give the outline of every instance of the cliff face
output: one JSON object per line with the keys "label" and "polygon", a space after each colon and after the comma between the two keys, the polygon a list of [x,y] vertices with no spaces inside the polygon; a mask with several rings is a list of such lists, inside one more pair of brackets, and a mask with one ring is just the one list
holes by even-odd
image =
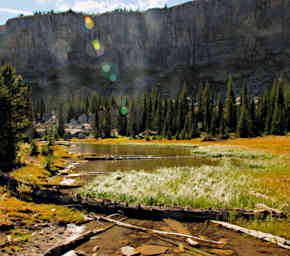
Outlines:
{"label": "cliff face", "polygon": [[[143,12],[116,12],[92,16],[95,26],[89,31],[83,26],[84,16],[80,14],[70,13],[32,16],[9,20],[5,26],[0,27],[0,64],[11,62],[26,80],[33,82],[38,90],[58,91],[79,89],[85,87],[96,90],[103,94],[109,94],[113,91],[124,93],[135,94],[153,85],[158,86],[164,95],[174,95],[185,81],[190,89],[198,86],[200,80],[204,81],[208,80],[214,86],[223,87],[229,73],[232,73],[237,85],[240,86],[242,80],[246,80],[253,91],[257,92],[272,81],[282,71],[290,78],[290,0],[197,0],[173,8],[153,9]],[[98,52],[93,47],[93,40],[98,40]]]}

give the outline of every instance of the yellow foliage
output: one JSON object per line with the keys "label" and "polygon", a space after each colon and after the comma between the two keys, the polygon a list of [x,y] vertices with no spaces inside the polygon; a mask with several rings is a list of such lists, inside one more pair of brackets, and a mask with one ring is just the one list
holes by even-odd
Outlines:
{"label": "yellow foliage", "polygon": [[2,199],[0,199],[0,225],[6,223],[12,223],[17,221],[17,224],[24,223],[22,224],[27,224],[35,222],[36,220],[41,221],[57,223],[65,223],[78,222],[83,219],[83,215],[79,211],[70,209],[65,207],[56,205],[40,204],[25,202],[9,196]]}
{"label": "yellow foliage", "polygon": [[40,183],[46,180],[46,178],[50,176],[50,172],[42,168],[35,166],[27,166],[14,170],[10,175],[19,180],[31,183]]}

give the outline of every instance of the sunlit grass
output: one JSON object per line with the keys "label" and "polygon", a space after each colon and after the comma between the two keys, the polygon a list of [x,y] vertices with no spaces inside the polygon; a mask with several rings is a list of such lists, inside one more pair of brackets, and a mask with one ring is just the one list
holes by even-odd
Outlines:
{"label": "sunlit grass", "polygon": [[226,166],[219,167],[205,166],[197,168],[183,167],[157,169],[155,173],[148,173],[141,171],[133,171],[128,173],[120,172],[116,172],[108,176],[99,177],[91,184],[86,186],[83,193],[88,196],[102,198],[110,197],[116,200],[125,201],[131,203],[138,203],[150,205],[157,204],[186,206],[199,207],[238,207],[244,203],[239,199],[244,198],[242,187],[248,183],[246,176],[240,176],[239,180],[235,179],[236,173]]}
{"label": "sunlit grass", "polygon": [[260,150],[276,154],[284,154],[290,156],[290,135],[286,136],[269,136],[253,138],[239,139],[220,140],[209,142],[204,142],[200,138],[188,140],[169,140],[165,139],[157,140],[146,141],[145,139],[133,139],[125,137],[108,139],[96,139],[92,138],[84,139],[71,139],[72,142],[80,142],[96,144],[120,144],[124,143],[153,144],[161,144],[165,145],[176,144],[184,144],[195,145],[197,144],[203,146],[213,145],[236,146],[252,149]]}
{"label": "sunlit grass", "polygon": [[0,192],[0,225],[7,223],[18,225],[25,224],[29,225],[35,223],[43,222],[64,223],[78,222],[83,219],[83,215],[79,211],[70,209],[66,207],[56,205],[48,204],[38,204],[27,202],[17,199],[10,195],[9,191],[5,192]]}
{"label": "sunlit grass", "polygon": [[289,223],[289,219],[279,219],[269,218],[265,220],[249,220],[247,221],[243,219],[238,219],[232,222],[234,224],[250,229],[257,230],[277,236],[283,237],[289,240],[290,238]]}

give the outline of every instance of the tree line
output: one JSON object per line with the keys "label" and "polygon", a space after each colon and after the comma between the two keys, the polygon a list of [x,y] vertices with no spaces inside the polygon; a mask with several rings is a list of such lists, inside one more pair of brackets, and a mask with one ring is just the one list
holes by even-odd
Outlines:
{"label": "tree line", "polygon": [[163,98],[154,87],[152,91],[137,97],[115,96],[104,97],[97,94],[60,97],[56,100],[56,106],[41,99],[34,103],[34,119],[41,121],[54,110],[57,114],[58,124],[57,129],[61,138],[64,133],[64,124],[84,114],[90,120],[96,138],[107,138],[112,136],[112,129],[117,130],[120,135],[135,137],[141,134],[148,138],[187,139],[195,138],[204,135],[219,136],[223,138],[227,138],[232,135],[244,138],[265,135],[283,135],[290,131],[290,91],[288,82],[281,76],[274,81],[272,87],[268,88],[259,97],[251,95],[245,82],[238,98],[231,75],[227,82],[227,96],[216,95],[213,89],[208,83],[200,84],[199,88],[195,95],[189,95],[185,84],[181,93],[174,98]]}
{"label": "tree line", "polygon": [[[46,121],[51,117],[52,110],[55,114],[57,122],[52,128],[58,137],[65,137],[65,124],[79,118],[81,115],[86,117],[92,125],[94,137],[99,138],[113,137],[112,130],[123,136],[144,137],[148,139],[160,138],[175,139],[190,139],[204,135],[219,136],[224,139],[231,136],[246,137],[251,137],[270,134],[277,135],[283,135],[290,131],[290,89],[288,81],[282,75],[259,97],[251,95],[245,82],[239,98],[236,93],[231,75],[227,82],[227,93],[225,97],[216,94],[208,83],[200,84],[198,91],[193,95],[188,93],[185,85],[180,94],[173,98],[165,98],[154,88],[149,92],[137,97],[115,96],[105,97],[97,94],[59,97],[32,100],[31,87],[23,81],[21,76],[16,74],[15,69],[10,65],[4,65],[0,70],[0,171],[11,170],[17,163],[18,143],[24,140],[30,140],[36,135],[33,131],[33,121],[43,123],[48,126]],[[50,144],[51,144],[51,136],[47,136]]]}

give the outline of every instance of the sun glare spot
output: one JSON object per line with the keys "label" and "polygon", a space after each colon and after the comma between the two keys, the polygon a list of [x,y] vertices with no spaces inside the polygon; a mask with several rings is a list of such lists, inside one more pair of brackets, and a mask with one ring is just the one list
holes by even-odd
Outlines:
{"label": "sun glare spot", "polygon": [[114,82],[118,79],[117,78],[116,74],[111,74],[110,76],[110,80],[113,82]]}
{"label": "sun glare spot", "polygon": [[111,69],[111,68],[110,64],[106,63],[104,63],[103,62],[102,67],[103,72],[108,73]]}
{"label": "sun glare spot", "polygon": [[86,16],[84,22],[85,27],[89,30],[93,29],[94,27],[94,22],[90,16]]}
{"label": "sun glare spot", "polygon": [[92,43],[96,51],[99,51],[101,49],[101,45],[99,41],[97,40],[93,40]]}
{"label": "sun glare spot", "polygon": [[128,109],[124,106],[122,106],[120,110],[120,114],[124,116],[126,116],[128,113]]}

